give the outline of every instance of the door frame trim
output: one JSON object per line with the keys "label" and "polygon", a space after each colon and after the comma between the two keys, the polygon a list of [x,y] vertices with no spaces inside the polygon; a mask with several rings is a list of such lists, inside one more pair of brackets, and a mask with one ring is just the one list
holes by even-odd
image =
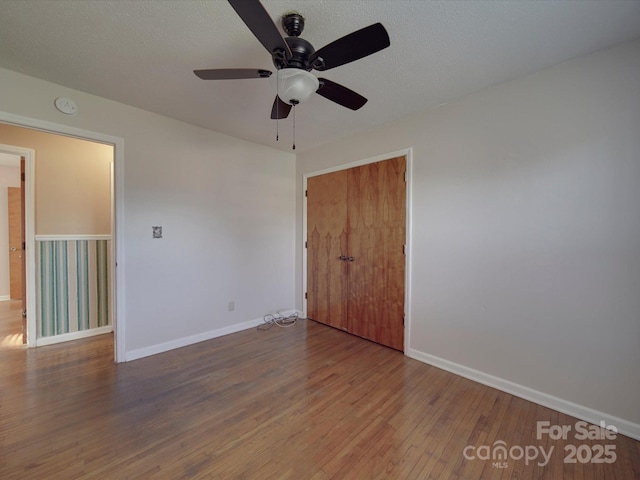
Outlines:
{"label": "door frame trim", "polygon": [[411,327],[411,239],[411,220],[412,216],[411,199],[413,148],[409,147],[404,149],[394,151],[323,169],[306,173],[302,177],[302,237],[301,241],[302,251],[302,296],[301,300],[303,315],[307,317],[307,300],[304,295],[307,290],[307,250],[304,245],[307,240],[307,199],[306,194],[308,178],[349,169],[402,156],[406,157],[406,195],[405,202],[406,212],[405,225],[406,229],[405,236],[405,285],[404,314],[405,318],[404,333],[404,354],[410,349]]}
{"label": "door frame trim", "polygon": [[[125,314],[124,230],[124,138],[105,134],[0,111],[0,122],[15,126],[112,145],[114,149],[114,157],[111,186],[112,192],[112,257],[111,266],[113,274],[111,280],[113,314],[112,318],[114,331],[114,358],[116,363],[126,361],[125,350],[125,335],[126,331]],[[30,223],[26,216],[27,278],[27,311],[35,311],[35,248],[34,191],[35,151],[31,149],[31,170],[26,155],[25,168],[25,214],[31,212]],[[28,323],[28,347],[36,346],[36,317],[32,315],[27,317]]]}

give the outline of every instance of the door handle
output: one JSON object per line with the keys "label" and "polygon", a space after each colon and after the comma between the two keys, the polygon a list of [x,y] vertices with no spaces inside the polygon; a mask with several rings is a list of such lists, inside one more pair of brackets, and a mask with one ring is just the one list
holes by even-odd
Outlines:
{"label": "door handle", "polygon": [[342,255],[337,258],[342,261],[343,261],[347,260],[347,257],[343,255]]}
{"label": "door handle", "polygon": [[17,248],[15,247],[11,247],[10,250],[12,252],[17,251]]}
{"label": "door handle", "polygon": [[349,256],[347,259],[348,261],[353,262],[355,260],[353,256]]}

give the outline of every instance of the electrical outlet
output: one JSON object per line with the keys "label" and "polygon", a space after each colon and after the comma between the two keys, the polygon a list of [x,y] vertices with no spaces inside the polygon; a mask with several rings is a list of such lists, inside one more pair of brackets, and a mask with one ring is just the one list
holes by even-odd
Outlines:
{"label": "electrical outlet", "polygon": [[234,311],[235,307],[235,303],[234,301],[230,301],[228,304],[228,311]]}
{"label": "electrical outlet", "polygon": [[155,239],[161,239],[162,237],[162,226],[152,226],[152,238]]}

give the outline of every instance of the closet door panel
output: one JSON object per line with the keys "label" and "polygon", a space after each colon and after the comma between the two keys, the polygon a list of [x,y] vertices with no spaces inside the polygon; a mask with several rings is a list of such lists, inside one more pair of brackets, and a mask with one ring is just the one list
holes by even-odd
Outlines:
{"label": "closet door panel", "polygon": [[347,171],[339,171],[332,173],[308,178],[307,185],[307,317],[343,330],[347,330],[348,270],[348,262],[339,259],[347,253]]}
{"label": "closet door panel", "polygon": [[348,262],[349,274],[349,291],[348,330],[352,333],[399,350],[404,349],[404,297],[405,259],[404,255],[406,206],[405,181],[405,156],[370,164],[348,170],[348,239],[349,255],[354,260]]}

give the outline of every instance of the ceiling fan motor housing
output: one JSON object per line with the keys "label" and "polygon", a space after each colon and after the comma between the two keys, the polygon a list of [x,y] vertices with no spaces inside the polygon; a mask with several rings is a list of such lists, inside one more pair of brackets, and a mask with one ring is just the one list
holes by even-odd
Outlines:
{"label": "ceiling fan motor housing", "polygon": [[274,65],[277,69],[290,68],[297,68],[309,71],[314,67],[310,60],[311,56],[316,52],[311,43],[299,37],[304,28],[305,22],[304,18],[298,12],[293,12],[282,15],[282,26],[288,36],[284,40],[290,49],[291,55],[288,59],[279,51],[272,51],[272,57]]}
{"label": "ceiling fan motor housing", "polygon": [[291,58],[284,62],[284,65],[278,65],[278,59],[274,58],[274,65],[278,68],[297,68],[309,71],[314,67],[309,61],[311,56],[315,51],[315,50],[311,43],[299,37],[291,36],[284,38],[291,51]]}

